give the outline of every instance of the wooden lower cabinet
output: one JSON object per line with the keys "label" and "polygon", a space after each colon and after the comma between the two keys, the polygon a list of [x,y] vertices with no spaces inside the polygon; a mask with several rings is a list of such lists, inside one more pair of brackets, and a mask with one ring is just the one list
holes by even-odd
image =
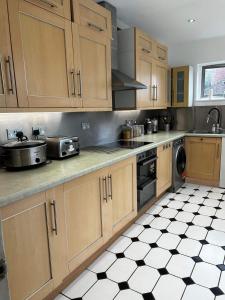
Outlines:
{"label": "wooden lower cabinet", "polygon": [[2,224],[3,238],[8,274],[8,278],[11,300],[38,300],[43,299],[62,283],[65,278],[105,244],[117,232],[130,222],[137,215],[136,182],[136,156],[108,167],[73,180],[55,188],[35,195],[0,209],[0,219]]}
{"label": "wooden lower cabinet", "polygon": [[185,137],[185,144],[187,159],[187,168],[186,166],[187,178],[188,180],[195,181],[204,184],[218,185],[219,181],[220,173],[221,149],[221,138],[214,138],[208,137],[210,138],[196,137]]}
{"label": "wooden lower cabinet", "polygon": [[1,209],[0,212],[2,225],[3,237],[8,273],[8,280],[11,299],[15,300],[30,299],[35,300],[44,299],[56,286],[60,284],[66,275],[65,252],[62,247],[66,242],[64,233],[65,227],[65,220],[63,212],[63,186],[60,186],[53,190],[50,190],[46,193],[41,193]]}
{"label": "wooden lower cabinet", "polygon": [[157,187],[156,196],[158,197],[170,187],[172,183],[172,145],[173,144],[169,143],[161,146],[157,148],[157,154],[158,158],[157,163]]}

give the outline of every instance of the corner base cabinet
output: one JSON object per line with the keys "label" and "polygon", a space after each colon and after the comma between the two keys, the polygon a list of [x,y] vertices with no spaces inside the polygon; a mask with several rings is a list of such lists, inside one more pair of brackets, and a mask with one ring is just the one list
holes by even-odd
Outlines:
{"label": "corner base cabinet", "polygon": [[185,137],[185,144],[187,159],[187,170],[186,168],[187,176],[187,180],[195,182],[204,184],[208,184],[217,186],[219,184],[220,172],[221,150],[221,138],[214,138],[208,137],[210,138],[202,137]]}
{"label": "corner base cabinet", "polygon": [[57,287],[74,271],[103,246],[117,232],[130,222],[137,215],[136,180],[136,156],[111,166],[78,178],[55,188],[14,203],[0,209],[0,218],[2,226],[4,248],[8,273],[8,278],[11,300],[38,300],[43,299],[51,293]]}

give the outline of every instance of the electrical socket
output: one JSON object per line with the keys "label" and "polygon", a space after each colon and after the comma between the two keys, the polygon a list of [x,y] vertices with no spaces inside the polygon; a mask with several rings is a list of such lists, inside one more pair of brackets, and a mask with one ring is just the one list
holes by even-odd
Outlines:
{"label": "electrical socket", "polygon": [[45,127],[41,125],[39,126],[40,125],[32,127],[32,135],[34,135],[34,130],[39,130],[39,132],[40,134],[38,135],[43,136],[47,135],[46,134],[46,127]]}
{"label": "electrical socket", "polygon": [[10,140],[18,138],[16,136],[17,132],[22,131],[24,130],[21,128],[17,128],[15,129],[6,129],[7,135],[7,139]]}
{"label": "electrical socket", "polygon": [[81,122],[81,126],[82,130],[89,130],[90,128],[90,123],[88,122]]}

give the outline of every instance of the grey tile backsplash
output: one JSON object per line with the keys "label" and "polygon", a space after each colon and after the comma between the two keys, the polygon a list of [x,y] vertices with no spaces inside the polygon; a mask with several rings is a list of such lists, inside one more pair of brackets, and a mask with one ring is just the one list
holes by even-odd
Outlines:
{"label": "grey tile backsplash", "polygon": [[[0,144],[7,142],[6,129],[22,128],[26,136],[31,137],[32,127],[40,125],[46,127],[47,135],[72,135],[79,136],[80,138],[81,147],[109,142],[119,138],[121,131],[121,125],[128,119],[136,119],[138,124],[142,124],[147,117],[160,117],[168,114],[171,115],[173,121],[173,125],[172,129],[179,130],[186,130],[194,128],[199,129],[207,129],[206,117],[210,107],[194,107],[192,108],[183,108],[175,109],[171,108],[167,110],[135,111],[102,112],[80,113],[22,113],[0,114]],[[90,129],[84,131],[81,127],[81,122],[90,122]],[[219,108],[224,116],[225,114],[225,106],[220,106]],[[225,127],[225,118],[222,118],[222,127]]]}

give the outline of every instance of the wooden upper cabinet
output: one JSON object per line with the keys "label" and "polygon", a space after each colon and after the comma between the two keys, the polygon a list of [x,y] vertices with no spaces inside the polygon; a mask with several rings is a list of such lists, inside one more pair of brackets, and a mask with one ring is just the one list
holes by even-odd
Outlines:
{"label": "wooden upper cabinet", "polygon": [[22,0],[8,1],[11,36],[16,78],[19,107],[38,107],[42,108],[47,107],[81,107],[81,99],[77,99],[74,92],[75,88],[73,51],[72,38],[71,22],[30,3]]}
{"label": "wooden upper cabinet", "polygon": [[136,36],[136,49],[138,57],[143,59],[146,60],[150,59],[150,58],[155,56],[155,49],[156,45],[155,41],[148,36],[140,30],[137,28],[135,28]]}
{"label": "wooden upper cabinet", "polygon": [[70,2],[70,0],[23,0],[32,3],[35,5],[36,5],[53,13],[57,14],[62,17],[69,19],[71,19]]}
{"label": "wooden upper cabinet", "polygon": [[157,148],[157,154],[158,158],[157,163],[157,189],[156,193],[157,197],[161,195],[164,192],[171,186],[172,182],[172,144],[168,143]]}
{"label": "wooden upper cabinet", "polygon": [[153,91],[154,107],[157,108],[167,108],[168,100],[168,69],[167,65],[165,65],[155,60],[154,67],[153,77],[154,75],[153,83],[154,81],[153,87]]}
{"label": "wooden upper cabinet", "polygon": [[[64,223],[63,210],[63,188],[60,186],[53,190],[49,191],[47,197],[45,193],[41,193],[1,209],[2,227],[8,273],[8,278],[11,300],[39,299],[43,299],[59,284],[66,275],[66,265],[65,256],[62,247],[65,247]],[[55,208],[51,207],[54,202]]]}
{"label": "wooden upper cabinet", "polygon": [[93,0],[73,1],[74,13],[74,18],[78,23],[78,34],[79,42],[74,45],[74,50],[77,44],[79,48],[79,62],[80,68],[78,72],[78,78],[81,97],[83,101],[83,108],[106,108],[110,109],[112,106],[111,73],[111,16],[109,11],[94,2]]}
{"label": "wooden upper cabinet", "polygon": [[207,184],[218,185],[219,181],[220,173],[221,149],[221,138],[213,138],[191,137],[185,137],[185,144],[187,159],[187,168],[186,166],[187,177],[192,180],[200,183]]}
{"label": "wooden upper cabinet", "polygon": [[156,59],[162,62],[163,63],[167,64],[168,62],[168,48],[164,45],[157,43],[156,44]]}
{"label": "wooden upper cabinet", "polygon": [[14,74],[14,67],[12,57],[10,37],[9,29],[8,16],[7,5],[6,0],[1,0],[0,3],[0,107],[17,107],[17,103],[16,88]]}

